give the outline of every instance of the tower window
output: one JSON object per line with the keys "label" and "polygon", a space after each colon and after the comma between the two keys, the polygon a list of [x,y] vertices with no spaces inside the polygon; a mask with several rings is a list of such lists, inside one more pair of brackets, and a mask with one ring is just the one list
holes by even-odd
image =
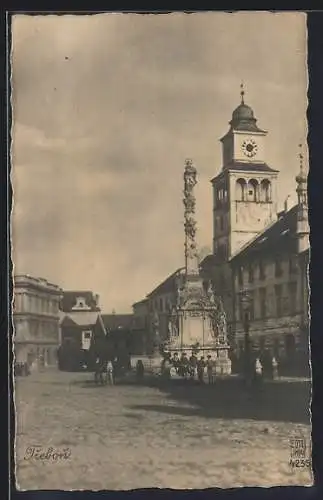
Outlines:
{"label": "tower window", "polygon": [[258,192],[259,186],[257,180],[253,179],[250,179],[248,183],[248,200],[251,201],[258,201]]}
{"label": "tower window", "polygon": [[271,200],[271,184],[269,180],[265,179],[261,181],[260,186],[260,200],[263,202],[270,202]]}
{"label": "tower window", "polygon": [[236,200],[239,201],[244,201],[246,198],[246,180],[241,178],[236,181]]}

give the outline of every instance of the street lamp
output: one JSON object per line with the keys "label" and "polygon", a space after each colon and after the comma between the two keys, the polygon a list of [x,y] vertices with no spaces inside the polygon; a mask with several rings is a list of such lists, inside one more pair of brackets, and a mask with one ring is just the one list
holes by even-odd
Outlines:
{"label": "street lamp", "polygon": [[243,317],[244,341],[244,355],[245,353],[244,359],[245,367],[244,365],[245,376],[248,383],[250,375],[251,365],[251,350],[250,327],[250,311],[251,299],[249,294],[247,290],[243,290],[240,292]]}
{"label": "street lamp", "polygon": [[244,337],[245,349],[246,351],[250,351],[250,347],[251,343],[250,336],[250,296],[247,290],[242,290],[240,293],[241,297],[241,301],[243,316],[243,321]]}

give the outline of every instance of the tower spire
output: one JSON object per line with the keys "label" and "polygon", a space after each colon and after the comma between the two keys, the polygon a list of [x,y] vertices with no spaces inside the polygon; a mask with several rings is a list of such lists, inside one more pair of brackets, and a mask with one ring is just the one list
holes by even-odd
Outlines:
{"label": "tower spire", "polygon": [[299,147],[299,169],[300,167],[299,173],[296,177],[297,189],[296,189],[298,196],[298,203],[301,204],[307,204],[307,179],[304,168],[303,146],[300,142]]}
{"label": "tower spire", "polygon": [[303,175],[304,173],[303,156],[303,146],[300,142],[299,147],[299,156],[300,170],[300,174]]}
{"label": "tower spire", "polygon": [[244,83],[245,82],[241,81],[240,88],[241,104],[244,104],[244,98],[245,92],[244,87]]}

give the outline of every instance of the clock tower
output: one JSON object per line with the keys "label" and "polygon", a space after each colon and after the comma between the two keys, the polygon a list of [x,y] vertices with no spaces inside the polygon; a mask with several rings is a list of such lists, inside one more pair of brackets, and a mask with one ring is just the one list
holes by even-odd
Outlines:
{"label": "clock tower", "polygon": [[253,111],[244,101],[244,90],[241,84],[241,103],[233,112],[228,133],[221,139],[222,147],[222,168],[220,173],[211,181],[213,186],[213,253],[224,261],[228,260],[248,242],[255,237],[276,218],[277,211],[276,194],[276,186],[278,171],[271,168],[265,161],[265,145],[267,132],[259,128]]}

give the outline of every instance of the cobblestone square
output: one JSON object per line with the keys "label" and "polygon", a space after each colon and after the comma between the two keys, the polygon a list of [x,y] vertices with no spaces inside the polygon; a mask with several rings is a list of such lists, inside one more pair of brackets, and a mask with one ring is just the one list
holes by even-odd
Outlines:
{"label": "cobblestone square", "polygon": [[[17,379],[15,388],[17,431],[16,437],[17,469],[17,481],[20,489],[89,489],[93,490],[110,489],[114,490],[155,487],[180,489],[263,485],[306,485],[312,483],[310,468],[290,468],[290,439],[302,435],[309,441],[310,427],[307,422],[286,422],[272,419],[267,421],[259,413],[256,419],[249,418],[247,404],[238,417],[234,393],[221,396],[221,408],[213,407],[211,402],[219,389],[194,387],[190,388],[180,387],[170,391],[157,388],[130,384],[100,387],[93,386],[91,374],[48,371]],[[49,448],[58,453],[68,449],[67,457],[59,456],[54,461]],[[45,454],[42,461],[39,449]]]}

